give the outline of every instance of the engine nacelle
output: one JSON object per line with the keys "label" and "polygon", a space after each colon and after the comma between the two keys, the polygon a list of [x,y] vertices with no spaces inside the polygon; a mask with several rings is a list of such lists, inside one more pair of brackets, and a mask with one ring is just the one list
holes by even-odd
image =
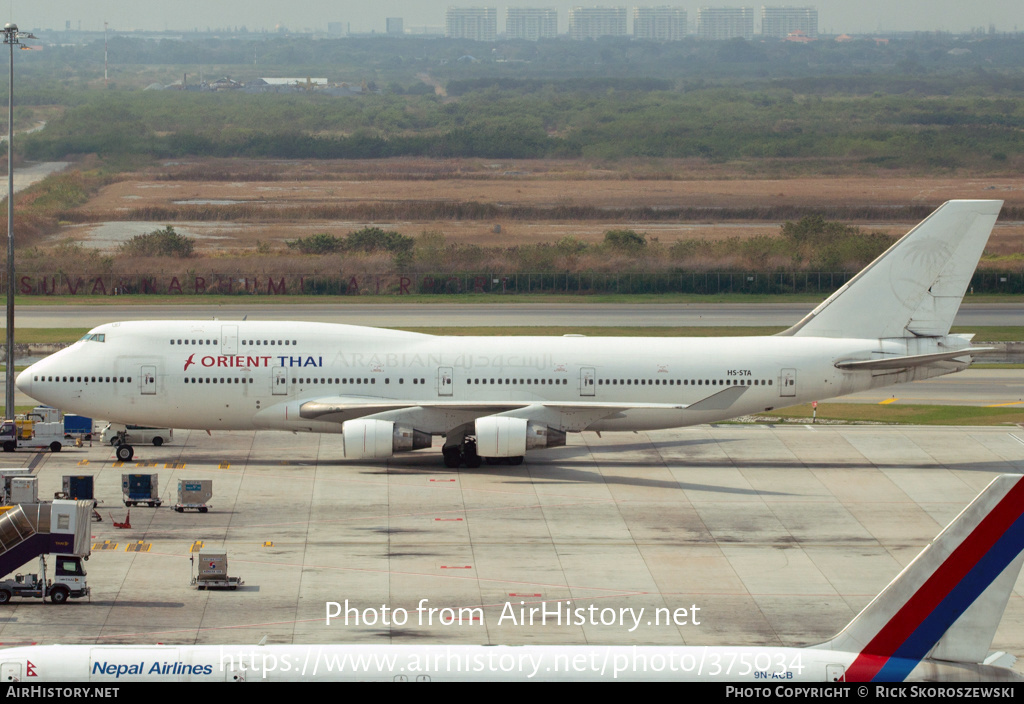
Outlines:
{"label": "engine nacelle", "polygon": [[523,456],[528,449],[535,449],[565,445],[566,437],[565,433],[541,424],[530,422],[526,419],[503,416],[487,416],[475,420],[476,451],[480,457],[512,457]]}
{"label": "engine nacelle", "polygon": [[527,428],[527,449],[534,449],[564,446],[566,443],[566,433],[562,431],[543,425],[530,422]]}
{"label": "engine nacelle", "polygon": [[370,419],[357,419],[344,422],[342,428],[345,459],[385,459],[390,457],[396,452],[410,451],[431,446],[431,435],[407,426],[396,425],[393,421]]}

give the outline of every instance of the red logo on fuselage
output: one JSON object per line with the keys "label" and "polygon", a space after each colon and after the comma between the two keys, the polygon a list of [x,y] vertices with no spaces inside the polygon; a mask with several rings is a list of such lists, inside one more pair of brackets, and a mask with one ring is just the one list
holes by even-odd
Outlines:
{"label": "red logo on fuselage", "polygon": [[186,361],[185,363],[184,370],[188,369],[190,365],[194,364],[193,360],[195,355],[193,353]]}

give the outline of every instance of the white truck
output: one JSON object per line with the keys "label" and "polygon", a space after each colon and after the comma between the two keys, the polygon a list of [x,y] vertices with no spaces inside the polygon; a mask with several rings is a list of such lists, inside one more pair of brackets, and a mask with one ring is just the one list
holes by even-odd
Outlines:
{"label": "white truck", "polygon": [[133,425],[121,425],[108,423],[101,432],[101,442],[105,444],[118,445],[123,443],[132,444],[152,444],[158,447],[173,440],[173,429],[149,427]]}
{"label": "white truck", "polygon": [[11,452],[21,448],[36,449],[48,449],[52,452],[60,452],[65,442],[64,426],[59,417],[59,410],[41,405],[32,412],[14,420],[4,419],[0,424],[0,445],[4,452]]}
{"label": "white truck", "polygon": [[86,582],[86,573],[82,562],[84,558],[74,555],[54,555],[56,566],[55,573],[52,579],[47,579],[47,570],[46,555],[40,555],[39,560],[39,574],[16,574],[14,579],[0,581],[0,604],[6,604],[14,597],[48,599],[55,604],[62,604],[72,599],[88,596],[90,592]]}

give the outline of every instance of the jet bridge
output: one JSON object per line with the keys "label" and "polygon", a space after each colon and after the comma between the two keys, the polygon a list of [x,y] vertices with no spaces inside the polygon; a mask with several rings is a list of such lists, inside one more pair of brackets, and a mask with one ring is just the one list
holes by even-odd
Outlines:
{"label": "jet bridge", "polygon": [[50,503],[24,504],[8,507],[0,507],[3,512],[0,516],[0,576],[7,575],[36,557],[47,554],[74,555],[87,558],[91,553],[91,527],[92,501],[56,500]]}

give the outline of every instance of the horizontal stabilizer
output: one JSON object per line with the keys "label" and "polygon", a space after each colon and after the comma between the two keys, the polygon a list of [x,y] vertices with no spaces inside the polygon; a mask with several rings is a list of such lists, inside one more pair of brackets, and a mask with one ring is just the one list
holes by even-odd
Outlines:
{"label": "horizontal stabilizer", "polygon": [[983,348],[970,348],[947,352],[916,355],[909,355],[876,359],[847,361],[837,362],[834,366],[839,369],[848,370],[875,370],[898,369],[927,365],[945,360],[950,360],[990,351],[995,348],[987,347]]}

